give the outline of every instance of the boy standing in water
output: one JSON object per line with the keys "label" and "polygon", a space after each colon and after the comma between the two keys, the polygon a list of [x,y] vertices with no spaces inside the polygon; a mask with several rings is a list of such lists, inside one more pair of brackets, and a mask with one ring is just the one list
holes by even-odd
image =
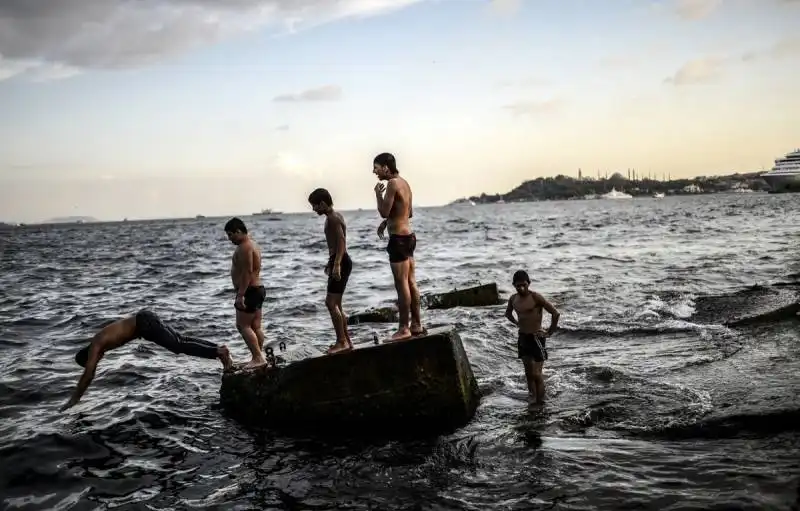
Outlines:
{"label": "boy standing in water", "polygon": [[[546,348],[546,339],[556,330],[560,314],[558,310],[539,293],[529,290],[530,279],[527,273],[521,269],[514,273],[512,280],[513,285],[517,292],[510,297],[505,315],[508,320],[518,326],[518,356],[523,362],[528,388],[531,395],[536,397],[536,404],[544,404],[545,391],[542,373],[544,361],[548,358]],[[543,309],[551,314],[551,324],[546,332],[542,330],[542,323]],[[513,312],[518,315],[514,318]]]}
{"label": "boy standing in water", "polygon": [[348,332],[344,313],[342,309],[342,299],[352,268],[352,261],[347,252],[346,239],[346,223],[342,215],[334,210],[332,197],[325,188],[317,188],[309,195],[308,200],[315,212],[321,216],[326,215],[324,231],[329,253],[329,258],[324,271],[328,277],[326,302],[336,334],[336,343],[327,350],[328,355],[351,350],[353,348]]}

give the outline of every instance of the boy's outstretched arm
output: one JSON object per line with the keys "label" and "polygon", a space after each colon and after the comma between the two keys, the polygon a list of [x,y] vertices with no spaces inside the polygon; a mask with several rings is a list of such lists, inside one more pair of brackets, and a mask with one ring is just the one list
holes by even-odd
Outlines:
{"label": "boy's outstretched arm", "polygon": [[547,337],[553,334],[556,330],[558,326],[558,321],[560,317],[560,312],[547,300],[541,295],[537,293],[534,293],[535,300],[539,302],[546,311],[551,314],[551,323],[546,333]]}
{"label": "boy's outstretched arm", "polygon": [[514,297],[517,295],[512,295],[509,299],[507,306],[506,313],[505,311],[505,316],[509,321],[518,326],[518,322],[516,318],[514,317],[513,312],[513,303]]}
{"label": "boy's outstretched arm", "polygon": [[95,375],[97,364],[103,355],[102,351],[93,346],[91,347],[89,352],[89,356],[82,375],[79,380],[74,392],[68,401],[60,409],[61,412],[77,404],[91,383]]}

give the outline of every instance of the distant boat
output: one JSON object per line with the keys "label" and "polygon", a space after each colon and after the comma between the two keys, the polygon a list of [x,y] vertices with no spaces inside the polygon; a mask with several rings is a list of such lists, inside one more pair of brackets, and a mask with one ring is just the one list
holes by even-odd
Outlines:
{"label": "distant boat", "polygon": [[273,210],[269,208],[265,208],[260,211],[261,212],[253,213],[253,216],[260,216],[275,215],[282,214],[282,212],[278,211],[273,211]]}
{"label": "distant boat", "polygon": [[612,190],[609,192],[600,196],[601,198],[606,199],[631,199],[633,196],[624,192],[617,191],[616,189],[612,187]]}
{"label": "distant boat", "polygon": [[199,214],[194,218],[198,219],[202,219],[207,218],[203,215]]}
{"label": "distant boat", "polygon": [[653,194],[653,198],[657,198],[658,199],[666,197],[664,196],[666,195],[662,192],[657,192]]}

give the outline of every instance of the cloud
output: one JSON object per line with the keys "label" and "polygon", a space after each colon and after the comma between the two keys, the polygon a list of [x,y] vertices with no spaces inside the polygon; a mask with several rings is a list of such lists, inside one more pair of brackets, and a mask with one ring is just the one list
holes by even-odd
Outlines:
{"label": "cloud", "polygon": [[280,125],[275,128],[276,131],[279,131],[284,132],[289,131],[290,127],[288,124],[283,124],[285,125]]}
{"label": "cloud", "polygon": [[285,94],[277,96],[272,100],[275,102],[312,102],[337,101],[342,98],[342,91],[340,87],[335,85],[327,85],[316,88],[308,89],[299,93],[291,94]]}
{"label": "cloud", "polygon": [[611,70],[621,70],[632,69],[636,67],[640,64],[639,60],[631,56],[608,56],[600,60],[600,67]]}
{"label": "cloud", "polygon": [[547,87],[552,85],[552,81],[544,78],[536,77],[530,77],[519,80],[504,80],[497,83],[497,88],[510,88],[514,87],[527,88],[532,88]]}
{"label": "cloud", "polygon": [[693,21],[708,17],[713,13],[720,8],[722,4],[722,0],[675,0],[675,12],[681,19]]}
{"label": "cloud", "polygon": [[520,9],[522,4],[522,0],[491,0],[489,6],[491,10],[499,14],[506,15],[516,14]]}
{"label": "cloud", "polygon": [[[777,59],[784,58],[790,58],[800,56],[800,36],[788,36],[777,41],[769,47],[760,51],[752,51],[741,54],[740,59],[745,62],[749,62],[765,58],[773,58]],[[800,0],[781,0],[786,2],[791,1],[800,3]]]}
{"label": "cloud", "polygon": [[715,80],[720,76],[725,65],[721,59],[713,57],[705,57],[692,60],[686,63],[677,70],[673,76],[665,79],[665,83],[670,83],[676,86],[681,86],[705,83]]}
{"label": "cloud", "polygon": [[514,116],[531,116],[549,114],[559,111],[563,106],[563,101],[559,99],[550,99],[546,100],[522,100],[504,106],[503,108],[509,110]]}
{"label": "cloud", "polygon": [[1,0],[0,5],[0,75],[3,79],[38,69],[41,76],[63,77],[88,69],[112,69],[144,66],[178,55],[191,49],[248,31],[268,27],[278,30],[298,30],[346,18],[374,16],[406,7],[424,0],[109,0]]}
{"label": "cloud", "polygon": [[[771,55],[778,58],[785,57],[791,57],[800,55],[800,36],[790,36],[780,40],[770,48],[769,53]],[[791,0],[798,2],[799,0]],[[791,1],[789,0],[783,0],[786,1]]]}

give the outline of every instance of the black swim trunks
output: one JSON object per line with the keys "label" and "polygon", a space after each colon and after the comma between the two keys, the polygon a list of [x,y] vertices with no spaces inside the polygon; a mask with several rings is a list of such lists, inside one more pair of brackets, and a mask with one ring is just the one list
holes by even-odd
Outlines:
{"label": "black swim trunks", "polygon": [[332,275],[333,265],[335,259],[335,255],[330,257],[328,264],[328,268],[329,272],[327,286],[327,293],[332,294],[343,294],[347,285],[352,269],[352,261],[348,253],[346,251],[342,258],[340,280],[334,279]]}
{"label": "black swim trunks", "polygon": [[176,331],[167,325],[154,313],[146,309],[138,312],[135,317],[136,323],[136,336],[161,346],[176,354],[185,354],[190,356],[211,359],[217,358],[217,345],[208,341],[184,335]]}
{"label": "black swim trunks", "polygon": [[520,332],[518,339],[518,358],[522,359],[527,358],[531,358],[537,362],[542,362],[548,359],[548,356],[546,348],[546,338],[541,335]]}
{"label": "black swim trunks", "polygon": [[390,263],[398,263],[414,257],[414,253],[416,246],[416,237],[414,233],[403,235],[391,234],[387,245],[386,250],[388,253]]}
{"label": "black swim trunks", "polygon": [[236,309],[248,313],[254,313],[262,308],[266,295],[266,291],[264,286],[249,286],[246,290],[243,297],[243,308],[240,308],[235,305]]}

